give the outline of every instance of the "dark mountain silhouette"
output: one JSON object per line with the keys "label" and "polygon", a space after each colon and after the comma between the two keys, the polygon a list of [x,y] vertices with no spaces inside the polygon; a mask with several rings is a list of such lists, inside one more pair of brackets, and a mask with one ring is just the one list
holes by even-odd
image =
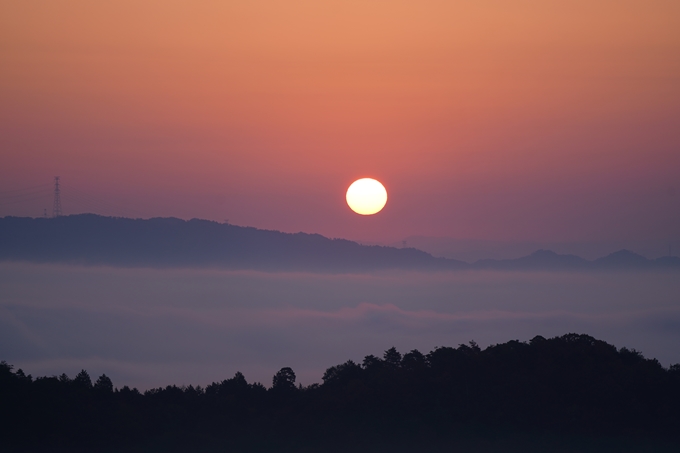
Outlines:
{"label": "dark mountain silhouette", "polygon": [[571,452],[600,452],[680,452],[680,364],[665,368],[653,359],[647,359],[634,349],[618,348],[587,335],[569,334],[549,339],[537,336],[528,342],[511,341],[481,349],[475,342],[455,347],[438,347],[426,355],[416,350],[403,354],[390,347],[381,358],[369,354],[360,364],[350,361],[327,368],[320,385],[297,386],[295,372],[286,366],[274,375],[270,389],[258,383],[248,383],[243,374],[203,387],[170,385],[142,392],[125,386],[117,389],[105,374],[94,381],[84,369],[73,378],[58,376],[35,378],[0,362],[0,440],[4,451],[50,452],[57,451],[252,451],[347,452],[364,451]]}
{"label": "dark mountain silhouette", "polygon": [[293,234],[232,225],[197,219],[186,221],[174,218],[135,219],[106,217],[90,214],[52,218],[26,218],[10,217],[0,218],[0,260],[144,267],[215,267],[272,271],[355,272],[385,269],[424,270],[474,269],[520,270],[650,269],[680,268],[680,258],[668,257],[652,260],[624,250],[591,262],[574,255],[561,255],[543,249],[522,258],[503,260],[482,260],[471,264],[456,260],[436,257],[417,249],[362,245],[348,240],[327,238],[317,234],[297,233]]}
{"label": "dark mountain silhouette", "polygon": [[213,266],[244,269],[301,271],[359,271],[379,269],[454,269],[468,267],[467,263],[435,257],[415,249],[401,249],[377,246],[363,246],[348,240],[327,238],[317,234],[298,233],[292,234],[194,219],[188,221],[172,218],[133,219],[106,217],[90,214],[83,214],[50,219],[5,217],[0,220],[0,259],[127,266],[176,267],[200,267]]}

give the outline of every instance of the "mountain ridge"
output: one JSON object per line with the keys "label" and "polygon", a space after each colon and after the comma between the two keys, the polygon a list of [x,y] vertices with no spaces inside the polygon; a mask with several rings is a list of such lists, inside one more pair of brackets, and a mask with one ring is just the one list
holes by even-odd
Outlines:
{"label": "mountain ridge", "polygon": [[361,244],[345,239],[334,239],[311,233],[290,233],[239,226],[200,219],[185,220],[174,218],[133,219],[121,217],[106,217],[93,214],[81,214],[54,218],[0,217],[0,260],[136,267],[214,267],[271,271],[351,272],[387,269],[418,270],[453,270],[476,269],[521,270],[657,269],[672,268],[680,269],[680,257],[667,257],[651,260],[628,250],[621,250],[592,261],[573,255],[563,255],[542,249],[523,257],[512,259],[487,259],[470,263],[448,258],[439,258],[418,249]]}

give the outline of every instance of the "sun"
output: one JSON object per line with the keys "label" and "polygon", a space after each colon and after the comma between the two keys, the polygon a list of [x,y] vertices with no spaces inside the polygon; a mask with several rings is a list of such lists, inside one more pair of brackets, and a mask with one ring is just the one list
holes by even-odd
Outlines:
{"label": "sun", "polygon": [[377,180],[369,178],[362,178],[352,183],[347,190],[346,197],[347,203],[353,211],[361,215],[372,215],[381,211],[387,202],[387,192],[384,186]]}

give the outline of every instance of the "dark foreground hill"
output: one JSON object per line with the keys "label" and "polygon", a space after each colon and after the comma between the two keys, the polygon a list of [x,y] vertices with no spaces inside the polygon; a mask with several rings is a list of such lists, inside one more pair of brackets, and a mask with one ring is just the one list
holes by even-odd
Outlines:
{"label": "dark foreground hill", "polygon": [[362,245],[348,240],[327,238],[317,234],[298,233],[294,234],[232,225],[197,219],[186,221],[174,218],[133,219],[106,217],[90,214],[84,214],[54,218],[24,218],[10,217],[0,218],[0,260],[142,267],[215,267],[272,271],[353,272],[387,269],[422,270],[478,269],[518,270],[658,269],[667,268],[680,269],[680,258],[670,257],[651,260],[631,252],[623,250],[594,261],[588,261],[573,255],[560,255],[550,251],[540,250],[523,258],[504,260],[484,260],[471,264],[451,259],[437,258],[417,249]]}
{"label": "dark foreground hill", "polygon": [[110,379],[101,375],[94,384],[85,370],[72,379],[65,375],[34,379],[2,362],[0,366],[0,438],[6,451],[203,451],[398,452],[431,451],[502,452],[515,451],[587,452],[680,451],[680,364],[667,369],[633,350],[620,349],[586,335],[570,334],[550,339],[537,336],[528,343],[513,341],[481,349],[475,344],[438,348],[425,355],[415,350],[403,355],[391,347],[381,358],[369,354],[360,365],[351,361],[327,368],[321,385],[296,386],[294,370],[285,367],[275,374],[271,388],[248,382],[241,373],[205,388],[168,386],[143,392],[125,387],[115,390]]}

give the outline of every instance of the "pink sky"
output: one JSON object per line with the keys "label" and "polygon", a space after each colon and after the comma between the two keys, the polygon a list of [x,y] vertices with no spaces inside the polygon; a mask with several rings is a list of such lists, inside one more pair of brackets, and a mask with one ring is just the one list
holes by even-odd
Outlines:
{"label": "pink sky", "polygon": [[[680,229],[680,25],[680,4],[676,1],[490,1],[486,2],[408,1],[193,1],[0,2],[0,215],[41,215],[50,199],[2,205],[2,192],[51,182],[59,174],[65,186],[62,200],[66,214],[83,211],[82,199],[69,198],[69,186],[89,195],[102,215],[197,217],[286,231],[304,231],[367,241],[391,241],[414,235],[505,240],[677,239]],[[344,202],[344,192],[353,180],[368,176],[384,182],[390,196],[384,212],[370,218],[353,214]]]}

